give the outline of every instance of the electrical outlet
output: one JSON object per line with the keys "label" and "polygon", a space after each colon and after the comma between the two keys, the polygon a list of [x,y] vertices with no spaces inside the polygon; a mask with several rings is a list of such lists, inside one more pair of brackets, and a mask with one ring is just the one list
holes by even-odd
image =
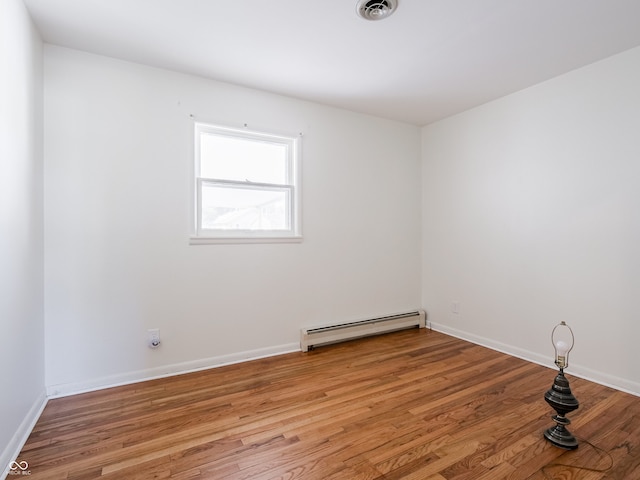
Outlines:
{"label": "electrical outlet", "polygon": [[147,341],[149,348],[153,348],[154,349],[159,347],[160,345],[160,336],[159,329],[149,329],[147,332]]}
{"label": "electrical outlet", "polygon": [[460,312],[460,302],[456,301],[453,301],[451,304],[451,313],[455,314],[459,314]]}

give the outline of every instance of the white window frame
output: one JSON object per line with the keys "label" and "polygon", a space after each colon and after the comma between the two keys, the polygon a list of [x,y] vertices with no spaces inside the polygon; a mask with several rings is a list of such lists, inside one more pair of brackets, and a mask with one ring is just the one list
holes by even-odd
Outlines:
{"label": "white window frame", "polygon": [[[194,126],[194,166],[192,186],[193,224],[190,244],[241,243],[289,243],[302,241],[301,227],[300,164],[300,135],[283,135],[245,129],[239,129],[195,121]],[[211,134],[279,144],[287,146],[286,179],[284,184],[274,184],[200,177],[200,139],[202,134]],[[202,227],[202,189],[204,185],[221,186],[234,188],[269,191],[283,191],[287,193],[289,210],[287,214],[290,228],[286,230],[207,229]]]}

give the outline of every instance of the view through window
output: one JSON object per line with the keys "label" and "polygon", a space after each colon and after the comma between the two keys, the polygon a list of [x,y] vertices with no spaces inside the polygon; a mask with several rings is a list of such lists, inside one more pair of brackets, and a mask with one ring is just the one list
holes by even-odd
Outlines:
{"label": "view through window", "polygon": [[299,236],[299,187],[297,179],[299,141],[298,137],[288,137],[244,130],[238,130],[196,123],[196,227],[198,237],[225,238],[291,238]]}

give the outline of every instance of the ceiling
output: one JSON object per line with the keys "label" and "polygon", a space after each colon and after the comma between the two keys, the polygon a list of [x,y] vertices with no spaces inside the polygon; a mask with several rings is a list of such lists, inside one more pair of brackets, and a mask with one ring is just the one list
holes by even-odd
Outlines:
{"label": "ceiling", "polygon": [[418,125],[424,125],[519,90],[622,51],[640,45],[640,0],[399,0],[396,12],[382,21],[367,21],[356,15],[356,0],[24,0],[45,42],[214,79]]}

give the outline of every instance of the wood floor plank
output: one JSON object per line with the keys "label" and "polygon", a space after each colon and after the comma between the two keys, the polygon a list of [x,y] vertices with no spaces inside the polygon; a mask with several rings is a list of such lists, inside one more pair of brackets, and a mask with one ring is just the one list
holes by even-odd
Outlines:
{"label": "wood floor plank", "polygon": [[550,445],[541,435],[552,423],[552,411],[542,397],[553,381],[555,371],[435,332],[416,329],[193,373],[57,399],[49,402],[17,460],[29,462],[32,479],[63,480],[162,479],[185,480],[223,479],[382,480],[548,480],[555,477],[565,480],[640,480],[640,398],[567,375],[581,408],[571,414],[571,429],[581,442],[579,449],[569,452]]}

